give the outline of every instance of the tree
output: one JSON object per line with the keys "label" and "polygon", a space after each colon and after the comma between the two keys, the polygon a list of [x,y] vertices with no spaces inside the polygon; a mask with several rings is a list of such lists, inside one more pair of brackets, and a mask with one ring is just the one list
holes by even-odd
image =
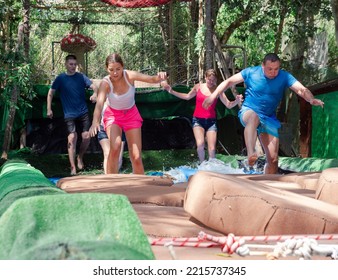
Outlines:
{"label": "tree", "polygon": [[[9,97],[8,108],[9,106],[7,121],[5,129],[3,145],[2,150],[2,159],[7,159],[7,155],[10,147],[13,125],[15,117],[18,101],[20,94],[21,87],[26,88],[24,91],[29,91],[30,87],[27,88],[29,80],[28,76],[30,71],[29,70],[29,65],[21,61],[24,65],[20,65],[20,60],[28,60],[29,48],[29,18],[30,2],[29,0],[25,0],[23,4],[23,23],[19,24],[18,27],[17,42],[15,47],[13,51],[9,51],[9,58],[12,53],[11,59],[8,64],[9,68],[7,73],[4,73],[4,77],[8,78],[4,80],[4,84],[3,93]],[[24,56],[20,55],[23,51]]]}
{"label": "tree", "polygon": [[338,45],[338,0],[331,0],[331,2],[332,12],[335,24],[335,29],[336,41],[337,47]]}

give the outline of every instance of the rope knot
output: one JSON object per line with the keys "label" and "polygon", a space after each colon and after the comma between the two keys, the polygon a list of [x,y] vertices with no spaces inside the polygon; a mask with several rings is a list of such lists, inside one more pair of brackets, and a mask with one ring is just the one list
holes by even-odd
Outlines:
{"label": "rope knot", "polygon": [[226,237],[225,236],[221,237],[217,237],[207,234],[203,232],[199,232],[199,239],[204,240],[208,240],[217,243],[221,246],[222,252],[225,253],[231,254],[236,253],[241,256],[244,256],[249,254],[250,252],[247,246],[243,246],[245,242],[245,240],[241,238],[240,239],[236,239],[235,235],[231,233]]}
{"label": "rope knot", "polygon": [[235,239],[235,238],[234,234],[230,233],[227,237],[225,242],[222,247],[222,252],[225,253],[232,254],[242,245],[237,241]]}
{"label": "rope knot", "polygon": [[200,233],[199,231],[198,237],[199,241],[203,241],[207,240],[207,234],[205,232],[201,231]]}

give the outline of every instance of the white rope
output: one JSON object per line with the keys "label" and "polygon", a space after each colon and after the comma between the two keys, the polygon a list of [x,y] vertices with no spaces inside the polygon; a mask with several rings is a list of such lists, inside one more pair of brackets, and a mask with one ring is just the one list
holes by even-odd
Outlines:
{"label": "white rope", "polygon": [[[274,251],[271,253],[266,252],[267,258],[272,259],[281,258],[279,257],[296,256],[300,259],[311,260],[313,255],[331,256],[332,259],[338,259],[338,246],[326,244],[324,245],[319,245],[316,239],[310,238],[304,237],[306,238],[293,238],[287,239],[283,242],[277,242],[276,246],[266,245],[261,245],[261,247],[269,248]],[[244,238],[236,238],[235,235],[230,233],[227,237],[217,237],[207,234],[203,232],[199,232],[199,238],[202,240],[207,240],[215,242],[222,245],[222,252],[230,254],[235,253],[243,257],[249,255],[255,255],[255,253],[251,252],[250,249],[255,247],[254,243],[246,246]],[[259,245],[255,246],[259,248]]]}
{"label": "white rope", "polygon": [[[201,231],[199,234],[198,238],[185,238],[161,239],[150,241],[151,245],[163,245],[168,248],[173,260],[177,259],[174,249],[175,246],[184,247],[206,248],[219,246],[221,247],[222,253],[231,254],[235,253],[243,257],[250,255],[251,256],[260,256],[265,255],[269,259],[277,259],[283,257],[295,256],[302,260],[310,260],[315,255],[330,257],[335,260],[338,260],[338,245],[324,244],[320,245],[316,239],[307,237],[293,237],[285,239],[283,242],[277,242],[277,244],[245,244],[247,240],[241,237],[237,237],[233,234],[229,234],[228,236],[214,236]],[[260,251],[255,250],[260,248]]]}
{"label": "white rope", "polygon": [[173,247],[173,242],[168,242],[165,244],[163,245],[168,248],[170,254],[173,260],[177,260],[177,257],[175,251]]}
{"label": "white rope", "polygon": [[291,256],[296,256],[302,259],[308,260],[312,259],[313,254],[314,255],[331,256],[332,259],[338,259],[338,246],[330,245],[319,245],[317,241],[313,239],[307,238],[300,239],[290,239],[286,240],[282,243],[278,242],[274,249],[272,254],[268,254],[270,258],[275,258]]}

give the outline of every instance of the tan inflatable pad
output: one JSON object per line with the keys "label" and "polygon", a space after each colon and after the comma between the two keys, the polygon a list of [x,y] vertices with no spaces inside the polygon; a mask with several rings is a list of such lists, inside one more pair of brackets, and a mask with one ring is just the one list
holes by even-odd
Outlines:
{"label": "tan inflatable pad", "polygon": [[316,199],[317,199],[330,203],[337,205],[338,205],[338,168],[331,168],[323,171],[320,176],[318,184],[318,188],[316,194]]}
{"label": "tan inflatable pad", "polygon": [[268,183],[268,181],[271,186],[277,182],[281,183],[277,186],[283,186],[284,189],[287,186],[298,188],[310,190],[316,190],[318,185],[318,181],[321,173],[319,172],[303,172],[301,173],[292,173],[284,175],[280,174],[260,175],[239,175],[238,178],[244,178],[249,180],[258,181],[262,183]]}
{"label": "tan inflatable pad", "polygon": [[134,204],[132,205],[136,212],[143,226],[144,230],[149,236],[160,237],[197,237],[200,231],[204,231],[211,234],[216,235],[222,235],[221,233],[209,228],[190,217],[190,215],[184,211],[185,210],[181,207],[160,206],[144,204]]}
{"label": "tan inflatable pad", "polygon": [[207,226],[226,234],[232,233],[236,235],[269,235],[292,234],[309,234],[338,233],[338,206],[320,201],[288,191],[271,187],[252,180],[242,179],[234,176],[200,171],[190,178],[185,198],[184,209],[195,218]]}
{"label": "tan inflatable pad", "polygon": [[186,184],[174,185],[173,184],[172,180],[166,177],[139,175],[129,174],[109,174],[111,175],[78,176],[63,178],[56,183],[58,187],[69,193],[84,192],[91,192],[110,193],[126,195],[131,203],[148,203],[165,206],[170,206],[183,207],[184,196],[186,188]]}

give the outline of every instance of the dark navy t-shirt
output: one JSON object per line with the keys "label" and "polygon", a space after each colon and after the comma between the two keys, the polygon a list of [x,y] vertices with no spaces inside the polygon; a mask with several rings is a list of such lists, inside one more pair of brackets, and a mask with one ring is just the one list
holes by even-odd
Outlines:
{"label": "dark navy t-shirt", "polygon": [[76,118],[88,112],[88,110],[85,98],[86,88],[89,88],[92,83],[88,77],[81,73],[77,72],[73,75],[68,75],[65,73],[59,74],[52,84],[52,88],[59,92],[62,104],[64,114],[64,118]]}

